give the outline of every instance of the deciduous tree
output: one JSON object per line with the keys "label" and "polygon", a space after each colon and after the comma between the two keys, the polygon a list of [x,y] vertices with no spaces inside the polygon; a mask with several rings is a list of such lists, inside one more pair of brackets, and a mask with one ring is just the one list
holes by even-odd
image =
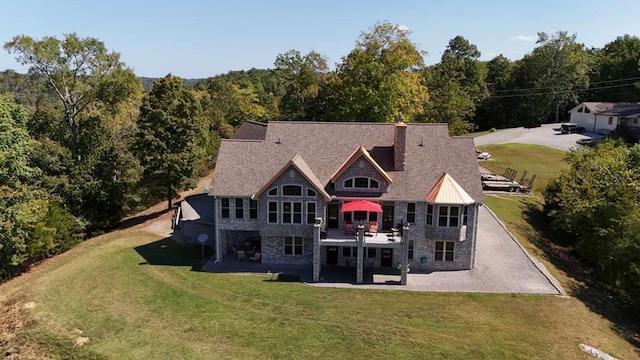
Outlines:
{"label": "deciduous tree", "polygon": [[325,60],[319,53],[312,51],[303,57],[298,50],[291,50],[283,54],[278,55],[275,62],[276,70],[283,80],[286,85],[286,92],[283,96],[280,102],[279,107],[282,117],[287,120],[298,120],[305,119],[312,120],[317,118],[320,112],[318,94],[328,67]]}
{"label": "deciduous tree", "polygon": [[469,43],[463,36],[455,36],[449,43],[442,56],[441,62],[428,69],[426,73],[427,83],[431,92],[431,96],[426,115],[426,121],[448,123],[450,135],[460,135],[465,134],[472,130],[471,121],[475,113],[476,106],[487,94],[486,81],[486,67],[478,60],[480,53],[476,46]]}
{"label": "deciduous tree", "polygon": [[589,83],[588,73],[589,69],[589,59],[583,44],[576,43],[576,34],[570,35],[564,31],[560,31],[550,36],[544,32],[538,33],[538,45],[529,56],[525,56],[522,61],[532,62],[530,69],[534,71],[531,75],[535,78],[534,84],[537,91],[536,96],[529,98],[536,101],[538,107],[546,108],[555,113],[555,121],[560,122],[559,110],[568,104],[577,104],[580,92],[586,89]]}
{"label": "deciduous tree", "polygon": [[409,38],[409,31],[400,28],[396,25],[386,22],[377,24],[367,33],[362,33],[356,44],[356,48],[347,55],[337,67],[336,76],[329,78],[328,85],[333,88],[327,100],[327,113],[335,119],[357,121],[393,121],[396,117],[397,111],[401,109],[406,119],[410,121],[416,116],[424,112],[423,106],[428,98],[427,89],[420,71],[424,65],[423,54]]}
{"label": "deciduous tree", "polygon": [[609,140],[598,146],[595,151],[580,149],[570,152],[567,158],[570,166],[551,182],[545,194],[545,207],[554,228],[565,236],[576,249],[584,262],[594,269],[597,276],[615,289],[619,290],[640,308],[640,170],[640,145],[629,148],[624,144]]}
{"label": "deciduous tree", "polygon": [[48,203],[44,192],[32,186],[40,174],[40,170],[30,164],[30,154],[38,144],[30,137],[25,128],[26,120],[28,115],[25,109],[14,103],[12,99],[5,95],[0,95],[0,210],[0,265],[0,278],[5,278],[13,274],[16,268],[27,260],[27,250],[30,236],[34,229],[46,214]]}
{"label": "deciduous tree", "polygon": [[137,124],[139,129],[135,144],[136,153],[144,170],[140,185],[144,188],[148,196],[157,199],[164,197],[168,200],[168,208],[172,207],[172,199],[176,197],[179,191],[193,184],[196,173],[195,163],[197,152],[195,148],[198,128],[196,122],[199,112],[198,102],[194,95],[183,87],[182,80],[169,74],[165,77],[155,82],[151,91],[143,100]]}
{"label": "deciduous tree", "polygon": [[133,90],[130,84],[131,75],[122,74],[131,71],[125,70],[119,54],[108,50],[102,42],[94,38],[81,38],[74,33],[65,35],[63,41],[49,35],[41,40],[36,40],[28,36],[23,35],[14,37],[12,41],[5,43],[4,48],[11,53],[17,54],[16,58],[21,64],[26,65],[45,76],[50,87],[61,101],[64,111],[64,118],[68,124],[73,142],[77,142],[79,115],[88,110],[95,101],[109,101],[113,103],[116,98],[126,97]]}
{"label": "deciduous tree", "polygon": [[592,73],[592,87],[595,89],[590,92],[589,98],[593,101],[624,102],[637,102],[640,98],[640,71],[639,67],[640,63],[640,39],[636,36],[625,35],[618,37],[613,41],[606,44],[603,49],[596,51],[595,62]]}

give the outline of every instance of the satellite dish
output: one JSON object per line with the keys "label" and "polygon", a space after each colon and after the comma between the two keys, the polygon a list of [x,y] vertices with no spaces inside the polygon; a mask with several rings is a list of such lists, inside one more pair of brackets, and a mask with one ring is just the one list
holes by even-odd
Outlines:
{"label": "satellite dish", "polygon": [[197,240],[199,243],[203,243],[203,245],[206,241],[207,243],[208,237],[208,235],[206,234],[200,234],[197,239]]}
{"label": "satellite dish", "polygon": [[204,185],[205,192],[206,190],[208,192],[210,190],[211,186],[209,185]]}

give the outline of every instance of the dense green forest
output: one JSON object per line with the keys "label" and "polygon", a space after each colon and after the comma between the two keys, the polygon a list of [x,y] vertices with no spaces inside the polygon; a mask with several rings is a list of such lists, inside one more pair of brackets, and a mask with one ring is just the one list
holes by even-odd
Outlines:
{"label": "dense green forest", "polygon": [[361,34],[352,50],[332,69],[315,50],[305,54],[293,49],[276,56],[273,68],[231,72],[204,79],[179,79],[170,74],[161,79],[138,78],[121,60],[119,53],[110,50],[98,39],[73,34],[37,39],[22,35],[5,43],[3,48],[31,69],[24,75],[8,69],[0,73],[0,205],[0,280],[16,275],[35,262],[63,251],[84,239],[114,227],[123,217],[159,201],[172,201],[180,191],[193,186],[198,176],[208,174],[221,139],[230,137],[245,120],[265,121],[280,120],[389,122],[402,110],[406,122],[448,122],[451,135],[462,135],[474,130],[520,126],[528,123],[563,120],[567,110],[581,101],[637,101],[640,97],[638,61],[640,54],[640,38],[626,35],[613,39],[601,49],[589,49],[576,41],[576,36],[563,32],[541,34],[533,51],[515,62],[500,55],[488,61],[480,61],[480,50],[461,35],[451,39],[437,65],[425,66],[424,53],[410,38],[410,33],[384,21]]}

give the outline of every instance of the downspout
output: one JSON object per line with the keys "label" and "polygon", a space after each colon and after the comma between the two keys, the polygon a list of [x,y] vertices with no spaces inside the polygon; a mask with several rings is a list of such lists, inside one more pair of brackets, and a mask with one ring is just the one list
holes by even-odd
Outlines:
{"label": "downspout", "polygon": [[218,226],[220,220],[218,208],[217,203],[218,200],[216,196],[214,196],[214,219],[215,217],[214,225],[214,229],[216,248],[216,258],[215,263],[218,263],[222,261],[222,251],[220,247],[219,235],[219,231]]}
{"label": "downspout", "polygon": [[482,204],[477,203],[475,204],[474,225],[474,229],[472,233],[472,250],[471,252],[472,256],[470,264],[470,269],[473,269],[475,266],[475,254],[476,248],[477,228],[479,215],[479,211],[480,207]]}
{"label": "downspout", "polygon": [[594,112],[593,116],[594,115],[593,133],[596,133],[596,126],[597,116]]}

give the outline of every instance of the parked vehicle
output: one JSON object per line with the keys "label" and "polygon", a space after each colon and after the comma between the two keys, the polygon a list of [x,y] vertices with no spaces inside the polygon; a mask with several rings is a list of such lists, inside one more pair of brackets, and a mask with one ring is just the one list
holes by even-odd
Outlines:
{"label": "parked vehicle", "polygon": [[561,134],[577,133],[581,134],[585,132],[586,130],[585,128],[577,125],[578,124],[572,123],[563,123],[561,126]]}
{"label": "parked vehicle", "polygon": [[477,158],[480,160],[487,160],[491,158],[491,154],[488,152],[484,152],[476,151]]}

